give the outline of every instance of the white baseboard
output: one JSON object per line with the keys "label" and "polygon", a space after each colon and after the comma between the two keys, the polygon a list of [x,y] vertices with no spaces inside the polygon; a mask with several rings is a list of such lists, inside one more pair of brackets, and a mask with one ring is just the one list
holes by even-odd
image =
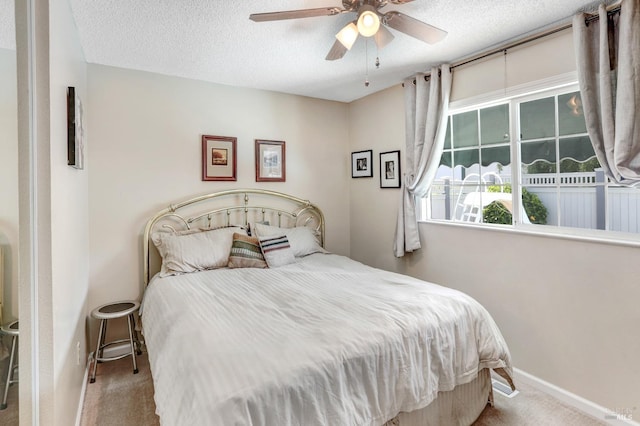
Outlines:
{"label": "white baseboard", "polygon": [[89,375],[89,369],[91,365],[93,357],[93,351],[88,356],[83,381],[76,417],[75,426],[80,426],[81,423],[82,413],[86,392]]}
{"label": "white baseboard", "polygon": [[640,426],[640,424],[633,419],[634,416],[640,416],[640,410],[631,407],[623,412],[615,412],[570,392],[556,386],[537,377],[516,368],[514,368],[515,380],[523,382],[545,393],[550,395],[566,404],[591,416],[601,420],[611,425],[620,426]]}
{"label": "white baseboard", "polygon": [[[84,375],[83,384],[79,400],[78,410],[77,410],[75,426],[80,426],[83,408],[89,377],[90,370],[94,357],[94,352],[91,352],[88,356]],[[114,357],[122,355],[130,351],[130,342],[123,342],[122,343],[111,345],[103,349],[103,357]]]}

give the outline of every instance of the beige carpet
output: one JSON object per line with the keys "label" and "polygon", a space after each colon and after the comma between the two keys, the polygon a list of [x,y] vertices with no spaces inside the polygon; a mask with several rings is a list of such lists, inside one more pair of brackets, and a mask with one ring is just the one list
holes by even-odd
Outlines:
{"label": "beige carpet", "polygon": [[152,426],[159,425],[159,419],[155,412],[155,408],[153,384],[148,361],[147,354],[143,352],[142,356],[137,356],[139,374],[133,374],[132,359],[128,357],[115,361],[107,362],[98,364],[95,383],[88,383],[82,413],[81,426],[123,426],[127,425],[146,426]]}
{"label": "beige carpet", "polygon": [[[159,424],[159,420],[155,413],[155,404],[153,398],[153,386],[146,352],[138,358],[139,366],[139,374],[132,375],[132,365],[129,357],[116,361],[99,364],[95,383],[88,385],[83,409],[81,425],[86,426],[96,425],[100,426],[119,425],[154,426]],[[555,426],[594,426],[607,424],[602,420],[594,419],[529,386],[519,385],[519,394],[512,398],[507,398],[495,392],[495,407],[487,407],[473,426]]]}
{"label": "beige carpet", "polygon": [[[7,426],[18,426],[19,422],[19,406],[18,401],[19,383],[10,385],[7,401],[7,408],[3,410],[0,410],[0,425]],[[9,359],[7,350],[6,356],[0,358],[0,403],[3,397],[8,369]],[[16,370],[19,378],[19,371]]]}
{"label": "beige carpet", "polygon": [[494,391],[494,407],[488,406],[474,424],[474,426],[568,426],[596,426],[608,424],[603,420],[595,419],[530,386],[520,383],[516,383],[519,393],[512,398],[508,398],[499,393]]}

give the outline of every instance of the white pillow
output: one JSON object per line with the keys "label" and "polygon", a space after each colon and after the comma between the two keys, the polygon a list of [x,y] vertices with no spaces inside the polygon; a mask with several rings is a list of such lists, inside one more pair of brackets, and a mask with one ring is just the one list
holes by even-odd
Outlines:
{"label": "white pillow", "polygon": [[186,233],[159,232],[152,234],[152,240],[156,246],[162,258],[161,277],[210,269],[215,269],[227,266],[233,239],[234,232],[246,234],[246,230],[236,227],[229,227],[210,230],[186,232]]}
{"label": "white pillow", "polygon": [[295,261],[295,257],[287,237],[283,235],[277,236],[267,236],[259,238],[260,247],[266,262],[269,268],[274,268],[296,262]]}
{"label": "white pillow", "polygon": [[289,241],[292,250],[296,257],[300,257],[319,252],[326,253],[326,251],[320,246],[312,228],[306,227],[282,228],[258,223],[254,223],[251,228],[256,233],[258,237],[275,236],[285,235]]}

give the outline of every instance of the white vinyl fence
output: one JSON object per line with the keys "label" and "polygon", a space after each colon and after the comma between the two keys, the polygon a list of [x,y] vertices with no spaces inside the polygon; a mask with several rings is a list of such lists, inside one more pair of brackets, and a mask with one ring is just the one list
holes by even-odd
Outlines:
{"label": "white vinyl fence", "polygon": [[[548,174],[522,175],[522,184],[529,192],[537,195],[547,209],[547,225],[592,229],[606,229],[612,231],[632,233],[640,233],[640,188],[622,187],[604,182],[604,175],[598,176],[596,171],[591,173],[564,173],[560,175],[560,187],[556,183],[558,175]],[[462,187],[462,181],[438,180],[432,185],[431,196],[431,218],[436,219],[447,220],[460,219],[453,217],[459,192],[463,192],[463,198],[466,193],[476,190],[476,186]],[[504,184],[510,182],[509,177],[503,177]]]}

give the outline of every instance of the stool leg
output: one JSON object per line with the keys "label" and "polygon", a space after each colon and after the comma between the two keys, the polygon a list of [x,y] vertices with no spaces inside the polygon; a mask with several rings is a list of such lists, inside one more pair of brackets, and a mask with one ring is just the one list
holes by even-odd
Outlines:
{"label": "stool leg", "polygon": [[[103,320],[102,321],[102,335],[99,346],[99,358],[104,358],[104,351],[106,340],[108,321],[107,319]],[[101,362],[103,361],[98,361]]]}
{"label": "stool leg", "polygon": [[96,349],[94,353],[94,362],[92,370],[91,378],[90,379],[90,383],[94,383],[95,381],[96,372],[98,360],[101,356],[100,355],[101,347],[105,332],[106,320],[101,320],[101,321],[98,339],[97,342]]}
{"label": "stool leg", "polygon": [[134,341],[135,339],[137,350],[137,355],[142,355],[142,345],[137,331],[135,327],[135,316],[131,313],[132,319],[132,323],[134,324],[133,331]]}
{"label": "stool leg", "polygon": [[131,354],[133,362],[133,373],[136,374],[138,373],[138,370],[136,362],[136,350],[134,341],[133,336],[133,330],[134,324],[132,324],[133,320],[133,315],[129,315],[127,318],[128,327],[131,350]]}
{"label": "stool leg", "polygon": [[0,410],[3,410],[7,408],[7,400],[9,388],[11,382],[12,374],[14,367],[14,363],[15,355],[17,344],[17,336],[13,336],[12,341],[12,345],[9,364],[9,368],[6,381],[4,395],[2,404],[0,406]]}

